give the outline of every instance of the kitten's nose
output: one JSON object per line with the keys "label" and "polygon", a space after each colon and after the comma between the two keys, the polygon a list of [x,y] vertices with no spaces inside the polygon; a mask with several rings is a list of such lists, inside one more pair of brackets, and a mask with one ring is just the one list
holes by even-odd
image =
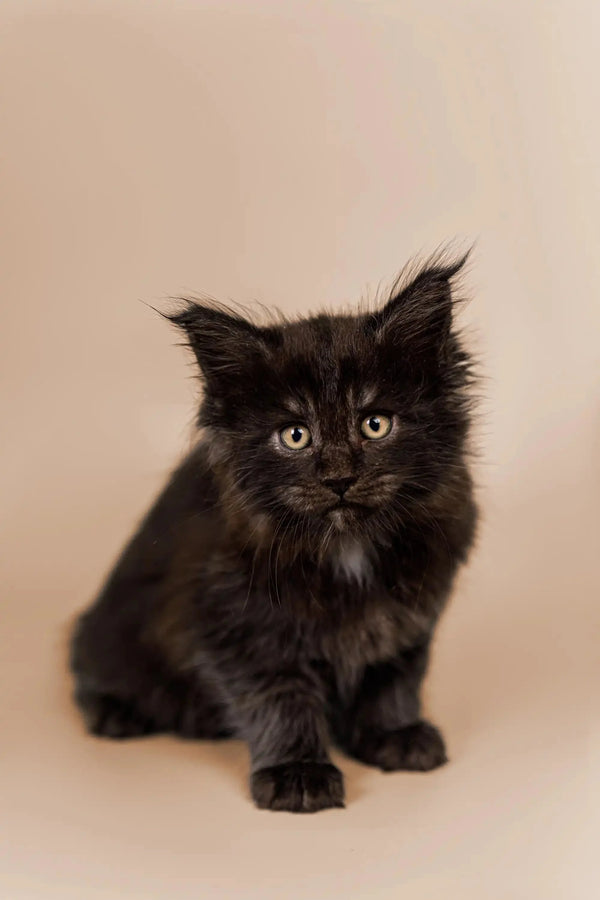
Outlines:
{"label": "kitten's nose", "polygon": [[324,479],[322,483],[340,496],[340,499],[351,485],[355,483],[357,479],[355,476],[345,476],[347,477],[330,478]]}

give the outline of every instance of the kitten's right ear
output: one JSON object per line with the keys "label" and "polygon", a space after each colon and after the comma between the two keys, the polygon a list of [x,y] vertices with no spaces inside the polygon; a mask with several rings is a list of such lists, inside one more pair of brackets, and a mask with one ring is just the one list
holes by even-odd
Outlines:
{"label": "kitten's right ear", "polygon": [[257,327],[235,312],[199,304],[193,301],[186,301],[185,307],[177,313],[165,315],[169,320],[185,332],[190,346],[194,352],[201,370],[207,382],[221,381],[241,376],[245,364],[261,356],[265,356],[272,338],[269,330]]}

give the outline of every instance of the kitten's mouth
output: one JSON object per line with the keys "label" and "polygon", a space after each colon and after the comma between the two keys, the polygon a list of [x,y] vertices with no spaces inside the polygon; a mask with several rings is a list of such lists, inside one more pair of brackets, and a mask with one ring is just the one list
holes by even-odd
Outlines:
{"label": "kitten's mouth", "polygon": [[371,508],[364,504],[342,498],[336,503],[330,506],[326,511],[326,513],[334,518],[339,519],[343,518],[347,516],[368,514]]}

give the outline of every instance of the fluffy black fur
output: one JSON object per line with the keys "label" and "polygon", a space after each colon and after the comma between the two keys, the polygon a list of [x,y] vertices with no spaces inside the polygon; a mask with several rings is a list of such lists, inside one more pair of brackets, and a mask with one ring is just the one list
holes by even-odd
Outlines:
{"label": "fluffy black fur", "polygon": [[[327,757],[331,737],[352,756],[385,770],[429,770],[447,761],[440,731],[421,718],[419,692],[434,627],[449,595],[457,567],[465,559],[473,537],[476,514],[465,456],[469,416],[470,362],[453,329],[453,280],[465,260],[450,264],[438,258],[420,269],[377,311],[346,315],[323,315],[261,327],[228,310],[191,302],[170,318],[185,331],[205,381],[198,444],[176,472],[123,553],[95,604],[79,619],[71,644],[77,701],[91,733],[116,739],[166,731],[197,738],[241,737],[248,742],[252,761],[251,792],[258,807],[307,812],[344,805],[343,777]],[[310,430],[313,442],[301,450],[284,447],[281,429],[297,423]],[[361,433],[361,421],[377,413],[393,423],[388,436],[374,441]]]}

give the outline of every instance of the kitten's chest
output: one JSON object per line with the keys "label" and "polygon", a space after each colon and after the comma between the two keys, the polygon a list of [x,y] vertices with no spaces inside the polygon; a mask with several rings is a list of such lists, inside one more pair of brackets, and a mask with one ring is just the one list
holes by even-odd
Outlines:
{"label": "kitten's chest", "polygon": [[329,624],[323,628],[318,641],[323,656],[336,669],[345,671],[362,669],[367,665],[392,657],[397,653],[400,635],[397,621],[389,608],[384,604],[376,604],[367,609],[362,613],[354,611],[352,615],[343,616],[333,624]]}
{"label": "kitten's chest", "polygon": [[391,659],[421,640],[430,627],[430,618],[424,612],[406,609],[395,599],[382,591],[379,596],[370,595],[364,599],[364,605],[357,604],[349,608],[346,613],[342,610],[335,621],[323,626],[317,640],[324,658],[338,670],[345,672],[354,670],[361,671],[364,667]]}
{"label": "kitten's chest", "polygon": [[401,598],[405,592],[398,590],[398,583],[383,576],[381,563],[369,549],[357,541],[343,540],[334,545],[327,568],[316,574],[313,583],[305,582],[313,601],[309,606],[315,616],[310,631],[309,643],[315,656],[320,656],[342,673],[359,672],[367,666],[388,660],[420,641],[431,625],[431,615],[418,603],[408,603]]}
{"label": "kitten's chest", "polygon": [[373,579],[375,574],[373,560],[366,546],[358,540],[350,538],[338,540],[331,548],[327,562],[331,568],[334,581],[337,585],[342,587],[348,584],[352,585],[355,589],[367,586]]}
{"label": "kitten's chest", "polygon": [[[391,559],[383,560],[370,546],[351,539],[344,539],[331,544],[328,553],[319,564],[310,560],[298,560],[275,580],[266,573],[256,586],[255,601],[261,609],[268,608],[272,626],[278,621],[286,623],[281,635],[282,644],[305,661],[324,662],[336,672],[338,682],[349,684],[360,677],[365,667],[389,660],[420,642],[430,630],[432,622],[431,611],[421,604],[421,591],[413,591],[400,566],[391,564]],[[265,595],[270,599],[269,607],[264,603]],[[280,619],[282,609],[287,611]]]}

